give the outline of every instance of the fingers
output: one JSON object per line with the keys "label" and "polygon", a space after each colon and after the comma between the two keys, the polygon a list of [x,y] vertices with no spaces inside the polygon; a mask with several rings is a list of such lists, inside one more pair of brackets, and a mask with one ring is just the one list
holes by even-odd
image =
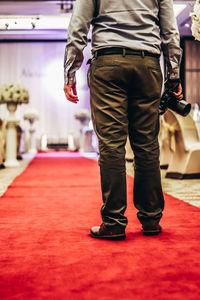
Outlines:
{"label": "fingers", "polygon": [[67,96],[66,94],[67,100],[68,100],[74,103],[77,103],[79,101],[78,97],[75,97],[70,91],[70,94],[69,92]]}
{"label": "fingers", "polygon": [[79,100],[76,94],[75,96],[71,91],[72,90],[68,90],[65,94],[67,99],[68,100],[74,103],[77,103]]}
{"label": "fingers", "polygon": [[183,99],[183,95],[181,94],[182,95],[178,95],[176,96],[175,94],[175,96],[178,100],[182,100]]}
{"label": "fingers", "polygon": [[70,102],[77,103],[79,100],[77,94],[76,87],[76,83],[72,84],[67,84],[69,85],[65,84],[64,87],[64,89],[65,95],[68,101],[69,100]]}
{"label": "fingers", "polygon": [[179,84],[177,91],[178,92],[173,92],[173,95],[179,100],[183,99],[182,88],[181,84]]}

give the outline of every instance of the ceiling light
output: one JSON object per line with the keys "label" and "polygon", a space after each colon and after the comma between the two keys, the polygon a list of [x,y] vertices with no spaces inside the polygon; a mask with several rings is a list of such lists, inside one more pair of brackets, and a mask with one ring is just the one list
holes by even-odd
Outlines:
{"label": "ceiling light", "polygon": [[186,4],[182,4],[176,3],[177,4],[173,4],[174,12],[176,17],[185,9],[187,5]]}
{"label": "ceiling light", "polygon": [[67,30],[69,23],[71,15],[69,13],[68,15],[62,16],[56,16],[52,15],[48,16],[3,16],[0,17],[0,30],[6,30],[4,29],[11,30],[29,30],[33,29],[38,30],[42,29],[43,30],[52,29],[63,30]]}
{"label": "ceiling light", "polygon": [[60,5],[60,13],[62,14],[71,13],[73,10],[73,3],[64,3],[66,4],[62,3]]}

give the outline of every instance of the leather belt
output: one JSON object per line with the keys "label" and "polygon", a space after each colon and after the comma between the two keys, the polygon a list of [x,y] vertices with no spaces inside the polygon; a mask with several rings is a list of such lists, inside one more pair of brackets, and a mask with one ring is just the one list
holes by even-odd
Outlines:
{"label": "leather belt", "polygon": [[134,55],[143,56],[141,57],[147,56],[159,58],[161,56],[158,54],[154,54],[147,51],[139,50],[135,50],[128,48],[121,48],[115,47],[117,48],[104,48],[96,51],[94,54],[95,57],[99,56],[108,55],[121,54],[123,56],[130,55]]}

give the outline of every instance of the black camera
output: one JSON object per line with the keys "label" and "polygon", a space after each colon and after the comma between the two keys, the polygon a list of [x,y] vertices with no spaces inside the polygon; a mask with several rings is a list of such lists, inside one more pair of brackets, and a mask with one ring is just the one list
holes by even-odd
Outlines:
{"label": "black camera", "polygon": [[191,109],[191,104],[182,99],[183,100],[179,100],[174,96],[173,92],[177,92],[177,90],[179,83],[174,86],[170,87],[169,86],[165,86],[165,90],[162,96],[160,101],[159,112],[160,115],[164,114],[168,108],[179,114],[184,117],[188,115]]}

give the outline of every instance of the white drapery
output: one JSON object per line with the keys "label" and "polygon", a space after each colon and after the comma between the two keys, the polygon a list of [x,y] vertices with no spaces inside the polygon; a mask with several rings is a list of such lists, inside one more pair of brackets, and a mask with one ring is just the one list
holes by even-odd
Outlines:
{"label": "white drapery", "polygon": [[[71,103],[66,100],[63,90],[64,79],[63,72],[64,53],[66,42],[2,42],[0,45],[0,85],[8,83],[18,83],[22,85],[29,91],[30,97],[30,104],[19,106],[16,114],[20,121],[21,126],[26,130],[28,124],[23,119],[23,115],[27,108],[32,107],[38,111],[39,115],[39,119],[36,123],[38,137],[44,134],[49,138],[54,139],[66,139],[69,134],[76,134],[79,129],[79,122],[74,119],[74,114],[83,108],[89,109],[89,90],[87,86],[87,78],[86,74],[87,70],[86,62],[91,55],[90,50],[90,45],[85,49],[84,54],[85,58],[82,67],[77,73],[77,85],[78,95],[80,100],[78,104]],[[7,111],[5,105],[0,105],[0,118],[5,119],[7,116]]]}

